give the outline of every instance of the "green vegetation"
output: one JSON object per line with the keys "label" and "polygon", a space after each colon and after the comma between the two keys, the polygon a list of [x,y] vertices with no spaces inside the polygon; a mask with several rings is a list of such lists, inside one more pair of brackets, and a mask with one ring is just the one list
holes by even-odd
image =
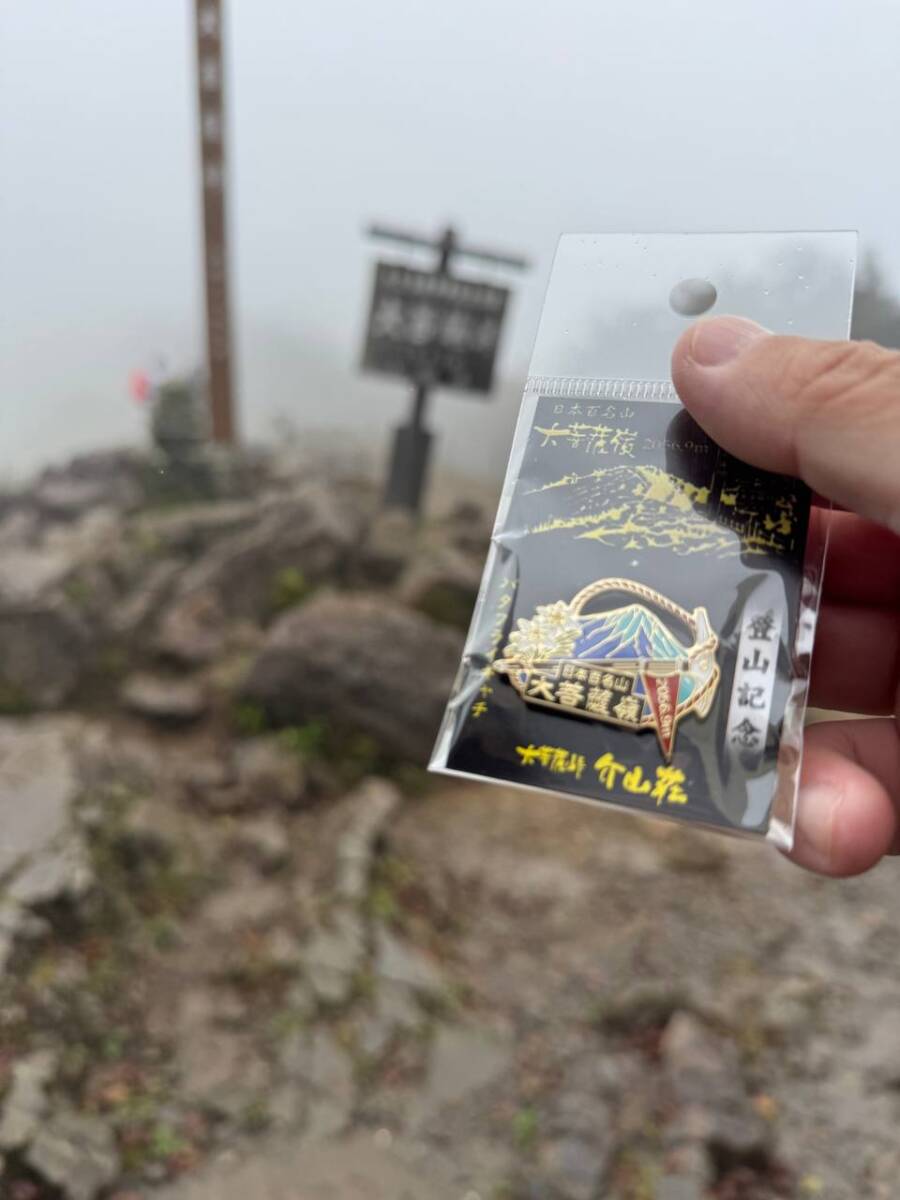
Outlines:
{"label": "green vegetation", "polygon": [[65,581],[62,590],[67,599],[79,610],[84,610],[89,607],[94,597],[94,589],[90,581],[81,576],[75,575]]}
{"label": "green vegetation", "polygon": [[257,736],[267,731],[268,727],[268,719],[264,709],[258,704],[248,701],[241,701],[235,705],[233,712],[234,724],[239,735],[247,737]]}
{"label": "green vegetation", "polygon": [[271,600],[272,606],[275,613],[280,613],[297,606],[306,600],[313,590],[302,571],[294,566],[284,568],[277,572],[273,580]]}
{"label": "green vegetation", "polygon": [[302,725],[286,727],[279,731],[278,738],[284,748],[304,758],[316,757],[326,753],[327,729],[325,722],[318,720],[313,720]]}
{"label": "green vegetation", "polygon": [[19,685],[0,677],[0,716],[17,716],[26,715],[32,711],[32,707],[25,693]]}
{"label": "green vegetation", "polygon": [[616,1188],[615,1194],[623,1200],[656,1200],[659,1169],[656,1156],[632,1146],[626,1146],[619,1154],[613,1172]]}
{"label": "green vegetation", "polygon": [[539,1129],[539,1118],[536,1110],[531,1107],[523,1107],[514,1114],[512,1121],[512,1130],[513,1138],[520,1150],[528,1151],[534,1148],[537,1141]]}

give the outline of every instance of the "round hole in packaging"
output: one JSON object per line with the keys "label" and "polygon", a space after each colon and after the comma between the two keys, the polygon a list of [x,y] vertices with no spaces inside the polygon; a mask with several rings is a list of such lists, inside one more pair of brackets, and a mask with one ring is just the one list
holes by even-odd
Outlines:
{"label": "round hole in packaging", "polygon": [[706,312],[713,307],[717,298],[717,292],[715,286],[708,280],[698,278],[684,279],[675,285],[670,292],[669,301],[671,308],[680,315],[687,317],[696,317]]}

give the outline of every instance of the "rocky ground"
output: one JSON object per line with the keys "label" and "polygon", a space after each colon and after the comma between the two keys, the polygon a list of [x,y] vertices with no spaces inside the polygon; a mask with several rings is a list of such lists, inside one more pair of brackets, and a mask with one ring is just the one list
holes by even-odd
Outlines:
{"label": "rocky ground", "polygon": [[[804,876],[764,848],[514,790],[430,782],[421,769],[454,667],[487,533],[478,510],[463,507],[419,530],[380,515],[368,485],[259,458],[224,473],[205,500],[158,476],[159,464],[119,454],[77,461],[0,504],[0,1194],[14,1200],[404,1200],[774,1200],[781,1197],[895,1197],[900,1161],[895,1129],[900,1109],[900,975],[892,864],[843,885]],[[431,670],[414,694],[407,680],[427,648]]]}

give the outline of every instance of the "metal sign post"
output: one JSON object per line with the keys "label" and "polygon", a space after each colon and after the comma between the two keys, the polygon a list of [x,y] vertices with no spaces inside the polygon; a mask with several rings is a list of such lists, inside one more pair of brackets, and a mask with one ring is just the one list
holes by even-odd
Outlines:
{"label": "metal sign post", "polygon": [[232,443],[236,437],[233,409],[225,195],[225,128],[223,95],[222,0],[195,0],[198,106],[201,167],[201,186],[204,232],[205,290],[210,409],[213,438],[218,442]]}
{"label": "metal sign post", "polygon": [[515,269],[525,269],[529,264],[521,258],[459,245],[455,231],[448,227],[438,240],[374,225],[368,231],[370,236],[438,252],[436,268],[431,272],[390,263],[377,264],[363,363],[365,369],[405,377],[413,382],[412,406],[407,422],[396,429],[385,497],[386,504],[419,513],[427,474],[432,438],[424,422],[431,389],[442,385],[484,395],[491,391],[497,346],[509,295],[506,288],[460,278],[450,273],[456,255]]}

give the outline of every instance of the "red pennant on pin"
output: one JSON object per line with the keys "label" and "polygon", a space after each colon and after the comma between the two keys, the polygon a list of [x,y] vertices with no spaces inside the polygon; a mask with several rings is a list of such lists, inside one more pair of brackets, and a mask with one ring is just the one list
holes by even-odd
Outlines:
{"label": "red pennant on pin", "polygon": [[645,692],[654,720],[660,745],[667,760],[670,759],[675,735],[677,701],[681,674],[657,674],[648,668],[642,672],[642,680]]}

